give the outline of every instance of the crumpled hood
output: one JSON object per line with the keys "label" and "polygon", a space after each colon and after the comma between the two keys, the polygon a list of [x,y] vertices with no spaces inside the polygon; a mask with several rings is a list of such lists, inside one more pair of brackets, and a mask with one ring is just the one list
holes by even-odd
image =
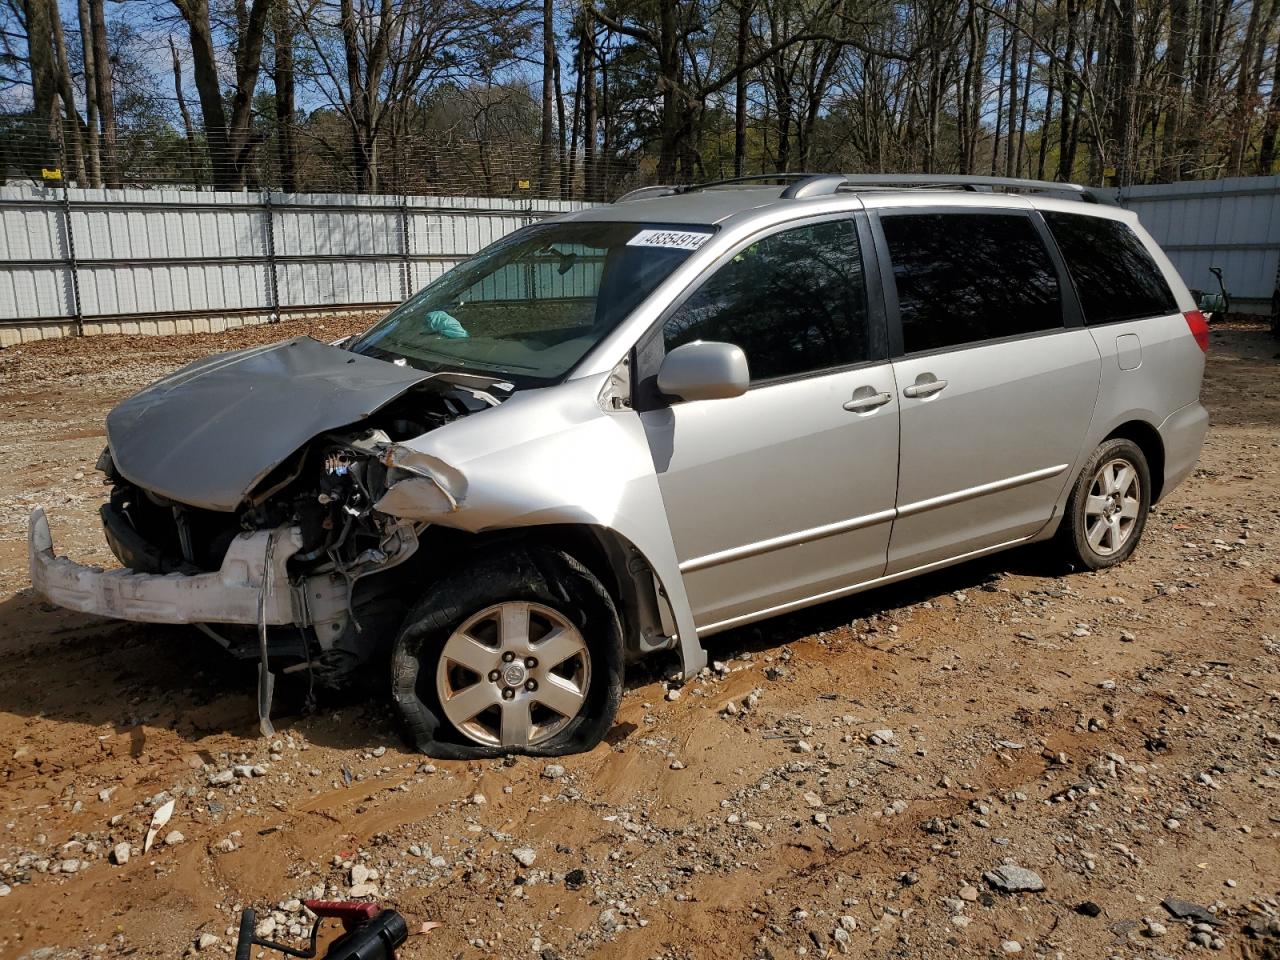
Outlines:
{"label": "crumpled hood", "polygon": [[218,355],[192,363],[122,402],[107,416],[107,433],[113,461],[120,474],[137,486],[190,506],[232,512],[265,475],[317,435],[357,422],[434,375],[348,352],[304,336],[273,345]]}

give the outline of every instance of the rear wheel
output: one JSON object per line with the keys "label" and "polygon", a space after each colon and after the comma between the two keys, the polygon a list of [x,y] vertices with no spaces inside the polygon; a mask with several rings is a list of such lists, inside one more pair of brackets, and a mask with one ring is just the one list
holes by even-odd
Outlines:
{"label": "rear wheel", "polygon": [[612,599],[597,578],[566,553],[541,548],[518,548],[499,554],[482,555],[464,569],[433,584],[407,616],[392,655],[393,696],[415,744],[428,755],[449,759],[519,753],[555,755],[587,750],[600,741],[614,718],[622,690],[622,633]]}
{"label": "rear wheel", "polygon": [[1091,570],[1103,569],[1118,564],[1132,554],[1142,534],[1149,511],[1152,485],[1148,463],[1140,447],[1129,439],[1117,438],[1102,443],[1085,465],[1070,495],[1063,522],[1062,541],[1070,559]]}

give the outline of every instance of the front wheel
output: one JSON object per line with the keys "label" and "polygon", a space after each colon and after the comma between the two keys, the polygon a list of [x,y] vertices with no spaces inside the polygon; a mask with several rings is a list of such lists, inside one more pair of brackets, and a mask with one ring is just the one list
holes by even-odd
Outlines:
{"label": "front wheel", "polygon": [[613,720],[622,694],[622,631],[613,601],[599,579],[569,555],[552,549],[517,547],[479,556],[466,567],[432,585],[407,616],[392,653],[392,693],[412,740],[423,753],[440,758],[472,758],[518,753],[548,756],[583,751],[600,742]]}
{"label": "front wheel", "polygon": [[1086,463],[1070,495],[1063,520],[1062,541],[1069,558],[1092,571],[1116,565],[1130,556],[1136,547],[1145,526],[1150,507],[1152,487],[1148,463],[1140,447],[1131,440],[1117,438],[1103,442]]}

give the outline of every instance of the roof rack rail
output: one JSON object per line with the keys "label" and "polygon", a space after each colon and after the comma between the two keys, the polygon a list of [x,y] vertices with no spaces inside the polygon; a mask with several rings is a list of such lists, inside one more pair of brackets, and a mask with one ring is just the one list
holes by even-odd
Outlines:
{"label": "roof rack rail", "polygon": [[882,187],[893,188],[918,188],[955,187],[970,191],[1001,190],[1034,193],[1060,193],[1075,194],[1087,202],[1113,202],[1110,198],[1093,188],[1073,183],[1046,181],[1022,178],[1010,178],[974,175],[894,174],[813,174],[803,181],[794,183],[783,192],[782,199],[792,199],[831,194],[847,190]]}
{"label": "roof rack rail", "polygon": [[863,189],[889,188],[898,189],[952,187],[975,192],[1001,190],[1028,193],[1075,194],[1081,201],[1114,205],[1116,201],[1101,189],[1073,183],[974,175],[898,174],[856,174],[775,173],[751,175],[687,185],[666,185],[643,187],[624,194],[616,202],[684,194],[710,188],[728,186],[746,186],[769,182],[783,182],[787,184],[779,199],[801,199]]}
{"label": "roof rack rail", "polygon": [[749,175],[691,184],[646,186],[638,188],[620,196],[613,202],[626,202],[635,200],[682,194],[715,187],[739,185],[745,186],[772,181],[782,181],[789,182],[814,177],[809,173],[773,173]]}
{"label": "roof rack rail", "polygon": [[1074,193],[1091,202],[1098,202],[1099,195],[1094,188],[1074,183],[1047,181],[1024,178],[1015,178],[975,175],[895,174],[888,175],[869,174],[844,175],[845,187],[850,188],[883,186],[894,187],[919,187],[924,188],[944,186],[957,187],[972,191],[1004,189],[1025,192],[1046,193]]}

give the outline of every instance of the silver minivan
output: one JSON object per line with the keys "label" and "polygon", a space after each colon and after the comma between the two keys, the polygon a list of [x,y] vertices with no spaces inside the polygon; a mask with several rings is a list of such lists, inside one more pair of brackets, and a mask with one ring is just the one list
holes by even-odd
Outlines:
{"label": "silver minivan", "polygon": [[415,745],[433,757],[557,754],[590,748],[607,733],[622,695],[625,664],[652,652],[677,650],[687,677],[707,664],[701,640],[715,633],[1020,544],[1055,539],[1076,567],[1099,571],[1135,550],[1150,508],[1196,465],[1208,418],[1198,399],[1209,332],[1185,285],[1134,216],[1069,185],[967,178],[879,178],[814,175],[638,191],[618,202],[541,221],[507,236],[431,283],[363,334],[333,345],[305,338],[203,359],[125,400],[107,418],[105,535],[124,569],[101,571],[55,555],[45,513],[33,512],[28,542],[33,586],[57,605],[127,620],[196,625],[235,654],[259,661],[259,715],[267,730],[275,676],[305,670],[316,684],[343,690],[370,679],[388,686]]}

